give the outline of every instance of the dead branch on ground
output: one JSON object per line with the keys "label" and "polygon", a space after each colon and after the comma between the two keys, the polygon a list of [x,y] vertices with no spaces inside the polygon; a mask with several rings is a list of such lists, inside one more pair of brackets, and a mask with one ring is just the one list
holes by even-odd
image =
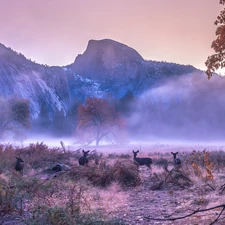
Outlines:
{"label": "dead branch on ground", "polygon": [[[222,205],[218,205],[207,209],[199,209],[195,210],[191,213],[184,216],[169,218],[165,219],[167,218],[154,218],[149,216],[145,217],[144,218],[148,221],[152,220],[163,221],[173,221],[183,219],[189,217],[190,217],[195,214],[202,212],[204,212],[219,208],[223,208],[222,209],[216,219],[212,222],[209,224],[211,225],[215,224],[219,219],[225,209],[225,204],[220,204]],[[169,215],[168,217],[170,217]]]}
{"label": "dead branch on ground", "polygon": [[225,184],[223,184],[220,188],[219,190],[221,195],[224,191],[225,189]]}

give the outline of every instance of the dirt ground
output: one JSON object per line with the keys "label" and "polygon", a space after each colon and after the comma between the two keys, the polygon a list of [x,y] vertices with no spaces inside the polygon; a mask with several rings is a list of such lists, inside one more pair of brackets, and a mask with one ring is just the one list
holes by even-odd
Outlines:
{"label": "dirt ground", "polygon": [[[179,220],[173,221],[161,221],[149,220],[148,217],[163,219],[167,219],[175,217],[184,216],[194,211],[194,210],[208,208],[217,205],[224,204],[225,200],[225,196],[218,193],[218,190],[213,191],[210,187],[199,185],[201,186],[194,186],[187,189],[183,189],[171,187],[168,187],[161,190],[150,190],[154,183],[151,178],[148,178],[148,172],[146,168],[141,168],[140,171],[144,177],[142,185],[129,192],[128,203],[126,210],[122,212],[118,213],[118,217],[123,218],[123,219],[127,225],[130,224],[136,225],[137,224],[145,225],[150,224],[174,224],[208,225],[215,220],[219,213],[220,213],[221,209],[216,209],[209,212],[199,213],[187,218]],[[225,214],[223,213],[222,219],[218,222],[214,224],[225,224]],[[225,182],[225,177],[223,177],[223,182]]]}
{"label": "dirt ground", "polygon": [[[117,216],[123,219],[127,225],[132,225],[140,224],[144,225],[149,224],[175,224],[208,225],[214,221],[222,210],[222,208],[211,210],[207,212],[197,213],[190,217],[184,219],[172,221],[160,221],[147,219],[150,217],[152,218],[167,219],[186,215],[191,213],[195,210],[208,208],[225,203],[225,193],[221,194],[218,189],[225,183],[225,177],[224,170],[219,172],[219,173],[215,171],[215,179],[211,189],[211,184],[206,182],[200,182],[194,178],[194,184],[188,188],[182,188],[171,186],[164,187],[160,190],[151,190],[155,183],[154,175],[153,174],[158,171],[158,167],[154,165],[154,158],[158,158],[158,154],[165,153],[170,157],[170,151],[179,152],[181,158],[183,161],[185,157],[185,153],[193,151],[202,151],[205,149],[208,151],[224,151],[225,146],[221,145],[172,145],[156,144],[154,145],[130,146],[123,149],[120,147],[114,149],[115,152],[121,152],[128,153],[132,151],[132,149],[136,150],[141,149],[139,157],[144,157],[149,156],[153,158],[152,172],[145,166],[140,166],[139,169],[142,181],[141,185],[129,191],[127,207],[124,207],[124,210],[120,211]],[[220,216],[220,220],[214,223],[219,225],[225,224],[225,212]],[[111,152],[111,148],[106,150]],[[172,154],[170,159],[172,163]]]}

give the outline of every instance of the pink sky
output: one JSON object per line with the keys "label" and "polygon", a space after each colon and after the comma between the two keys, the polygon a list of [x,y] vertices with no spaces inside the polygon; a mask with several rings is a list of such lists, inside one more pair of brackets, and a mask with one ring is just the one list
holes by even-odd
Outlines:
{"label": "pink sky", "polygon": [[212,54],[211,43],[215,38],[215,28],[214,22],[222,7],[219,3],[219,0],[110,0],[0,0],[0,43],[12,48],[39,63],[51,65],[66,65],[72,63],[77,55],[83,53],[87,46],[88,40],[93,39],[97,40],[107,38],[121,42],[135,49],[146,59],[173,62],[184,64],[190,64],[201,69],[205,69],[204,63],[208,55]]}

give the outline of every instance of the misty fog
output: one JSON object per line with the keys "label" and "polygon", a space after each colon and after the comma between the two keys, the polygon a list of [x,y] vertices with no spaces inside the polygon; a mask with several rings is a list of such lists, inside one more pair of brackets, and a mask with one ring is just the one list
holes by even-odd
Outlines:
{"label": "misty fog", "polygon": [[174,79],[169,79],[161,85],[146,92],[133,104],[132,108],[133,112],[129,120],[129,124],[132,129],[133,138],[137,140],[153,141],[160,140],[194,142],[204,142],[219,141],[223,142],[225,137],[225,78],[215,75],[209,80],[206,79],[206,75],[203,73],[195,73],[187,75]]}
{"label": "misty fog", "polygon": [[[129,101],[128,106],[124,106],[126,109],[126,113],[122,112],[126,117],[128,133],[129,144],[135,146],[140,147],[140,145],[161,143],[170,144],[195,144],[199,143],[216,144],[224,143],[225,138],[225,78],[214,74],[212,78],[208,80],[204,72],[199,71],[195,73],[166,79],[139,96],[135,96]],[[26,146],[30,143],[43,142],[52,147],[61,147],[60,141],[64,142],[66,146],[79,146],[75,141],[74,135],[76,126],[77,107],[81,102],[74,104],[66,118],[59,112],[55,117],[56,119],[52,121],[52,125],[47,123],[41,117],[38,121],[34,121],[32,129],[28,131],[26,140],[14,142],[17,144]],[[117,144],[108,143],[103,139],[99,145],[111,145],[115,148]],[[3,143],[12,142],[14,140],[7,140]],[[94,142],[89,146],[94,148]],[[124,103],[122,102],[120,108]]]}

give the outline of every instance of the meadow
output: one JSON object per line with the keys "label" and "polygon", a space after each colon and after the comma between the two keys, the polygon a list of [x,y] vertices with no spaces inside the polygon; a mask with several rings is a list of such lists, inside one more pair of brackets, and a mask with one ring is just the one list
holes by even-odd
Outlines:
{"label": "meadow", "polygon": [[[225,152],[222,146],[214,146],[162,145],[158,144],[141,146],[130,145],[124,146],[101,146],[97,148],[93,147],[50,147],[43,142],[30,144],[25,147],[19,147],[8,144],[0,145],[0,224],[7,225],[73,225],[77,224],[84,225],[150,224],[225,224],[225,219]],[[133,159],[132,150],[139,150],[138,157],[150,157],[152,161],[151,168],[140,166]],[[88,165],[80,166],[78,161],[82,154],[82,149],[90,151],[88,157]],[[15,170],[16,157],[20,157],[24,162],[23,174]],[[178,156],[182,162],[180,166],[174,166],[172,152],[178,152]],[[61,170],[57,171],[53,169],[56,165],[60,165]]]}

